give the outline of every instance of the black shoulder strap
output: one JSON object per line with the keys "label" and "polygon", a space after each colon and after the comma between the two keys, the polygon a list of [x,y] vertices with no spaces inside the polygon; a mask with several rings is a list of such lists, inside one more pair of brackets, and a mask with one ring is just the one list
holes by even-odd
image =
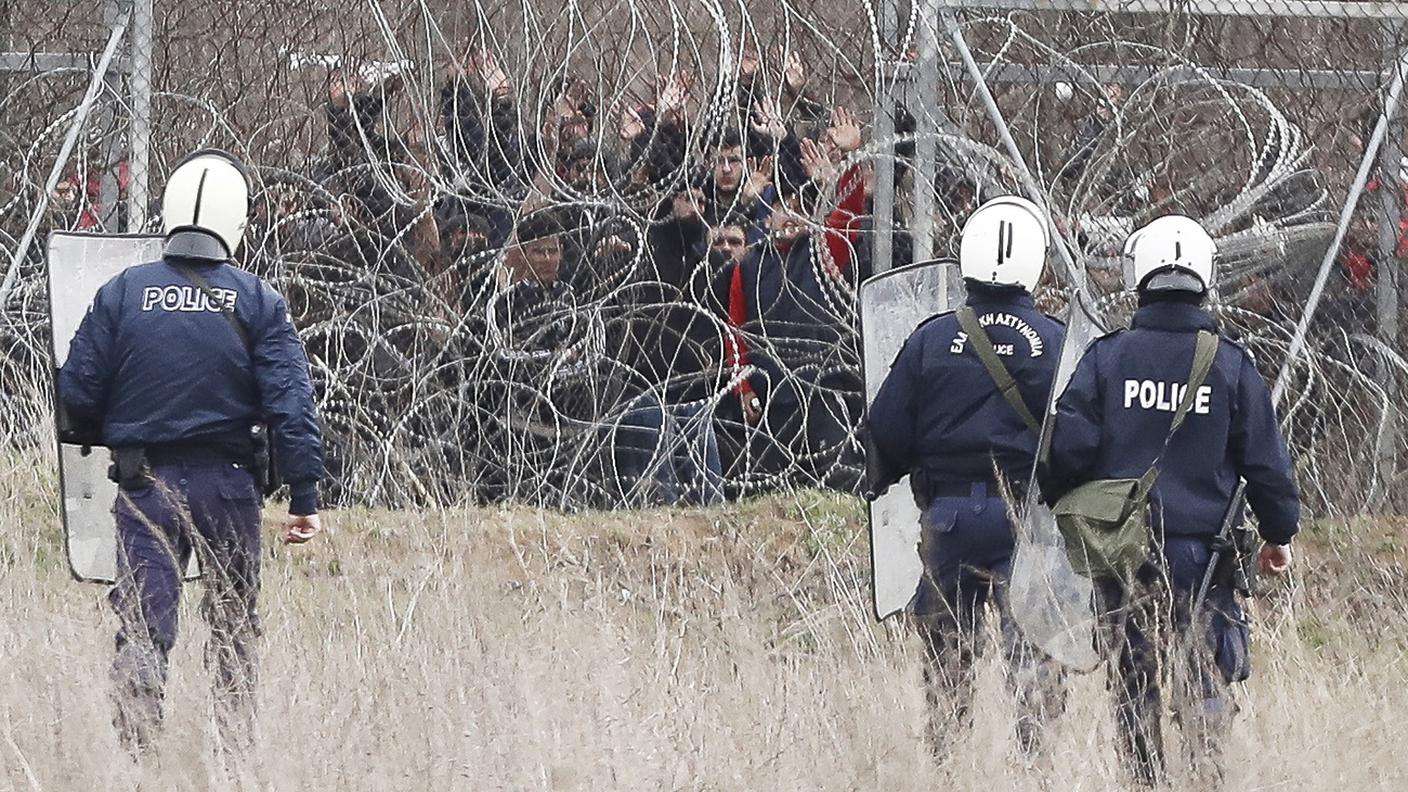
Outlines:
{"label": "black shoulder strap", "polygon": [[215,291],[208,281],[200,274],[188,265],[168,262],[169,265],[194,285],[210,302],[214,306],[218,307],[238,336],[246,349],[252,353],[253,347],[249,333],[247,329],[235,313]]}
{"label": "black shoulder strap", "polygon": [[1012,406],[1033,433],[1040,434],[1041,424],[1025,403],[1017,387],[1017,383],[998,356],[989,336],[982,327],[974,310],[968,306],[964,306],[957,313],[958,319],[989,375],[1003,396]]}

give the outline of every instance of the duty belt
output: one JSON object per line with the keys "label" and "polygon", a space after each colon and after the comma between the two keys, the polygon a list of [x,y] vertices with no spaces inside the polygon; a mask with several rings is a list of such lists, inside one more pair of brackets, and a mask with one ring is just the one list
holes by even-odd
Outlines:
{"label": "duty belt", "polygon": [[[995,480],[975,481],[946,481],[931,481],[927,483],[926,491],[929,499],[939,498],[1002,497],[1003,490]],[[1024,500],[1028,487],[1026,480],[1014,480],[1008,482],[1008,488],[1015,500]]]}
{"label": "duty belt", "polygon": [[145,454],[150,465],[193,464],[234,464],[248,467],[253,464],[252,454],[242,454],[226,446],[190,445],[181,445],[174,444],[152,446],[145,448]]}

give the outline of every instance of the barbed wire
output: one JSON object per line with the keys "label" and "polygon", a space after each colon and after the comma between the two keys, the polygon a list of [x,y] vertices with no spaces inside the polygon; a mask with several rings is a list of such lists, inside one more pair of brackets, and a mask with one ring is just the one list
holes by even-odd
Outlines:
{"label": "barbed wire", "polygon": [[[314,369],[336,500],[396,505],[510,499],[564,508],[703,502],[796,485],[855,489],[863,466],[855,429],[863,412],[856,288],[875,269],[955,252],[956,230],[982,196],[1027,187],[970,75],[946,41],[943,3],[791,2],[737,4],[643,0],[585,4],[242,2],[196,8],[155,2],[149,85],[128,60],[107,85],[44,216],[43,229],[155,230],[159,204],[131,205],[193,147],[224,146],[255,166],[255,212],[241,262],[287,295]],[[1133,310],[1118,267],[1123,236],[1155,215],[1176,210],[1202,219],[1221,239],[1218,312],[1271,372],[1283,361],[1404,43],[1399,14],[1351,16],[1331,3],[1284,4],[1293,14],[1251,16],[1246,6],[1150,2],[1104,12],[994,1],[962,12],[959,28],[1061,232],[1115,324]],[[1402,129],[1397,124],[1341,252],[1284,415],[1305,489],[1322,509],[1395,508],[1404,442],[1398,423],[1406,364],[1398,352]],[[113,19],[126,5],[22,3],[0,5],[0,66],[0,259],[13,259]],[[24,254],[1,323],[5,441],[12,447],[45,447],[51,440],[45,268],[40,244]],[[150,140],[134,138],[137,87],[151,89]],[[1073,286],[1060,276],[1044,286],[1043,304],[1059,309]],[[149,172],[133,172],[135,145],[149,145]]]}

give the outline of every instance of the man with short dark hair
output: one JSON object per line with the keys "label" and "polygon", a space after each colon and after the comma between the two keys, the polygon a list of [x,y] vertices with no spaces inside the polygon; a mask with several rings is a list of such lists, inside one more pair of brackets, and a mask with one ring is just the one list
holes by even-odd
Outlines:
{"label": "man with short dark hair", "polygon": [[731,214],[723,218],[709,229],[709,246],[711,251],[719,256],[722,263],[730,262],[735,264],[742,261],[748,250],[747,229],[750,223],[747,219],[736,214]]}
{"label": "man with short dark hair", "polygon": [[511,282],[528,281],[549,285],[556,283],[562,274],[563,264],[562,225],[551,211],[541,210],[525,217],[518,223],[512,243],[505,255],[505,264]]}
{"label": "man with short dark hair", "polygon": [[712,158],[709,175],[703,184],[704,204],[702,213],[706,222],[713,224],[729,213],[752,214],[757,197],[747,189],[751,174],[744,156],[743,142],[737,129],[729,129],[724,134],[718,145],[707,152]]}

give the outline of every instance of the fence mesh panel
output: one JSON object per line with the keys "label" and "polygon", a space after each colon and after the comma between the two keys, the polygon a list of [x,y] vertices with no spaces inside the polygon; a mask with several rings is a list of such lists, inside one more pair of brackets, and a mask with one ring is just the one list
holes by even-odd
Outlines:
{"label": "fence mesh panel", "polygon": [[[168,1],[18,2],[0,5],[0,261],[6,273],[3,313],[3,434],[15,460],[47,455],[53,440],[43,237],[51,230],[159,231],[160,188],[169,169],[194,147],[221,146],[251,163],[257,176],[255,210],[240,261],[288,296],[314,368],[336,500],[396,505],[510,499],[566,508],[693,502],[808,484],[855,490],[862,466],[856,285],[876,270],[956,253],[956,231],[979,200],[1004,190],[1033,195],[1050,208],[1077,272],[1054,264],[1040,299],[1057,311],[1083,279],[1112,327],[1133,310],[1118,257],[1125,234],[1155,215],[1177,211],[1202,219],[1220,240],[1217,312],[1273,376],[1281,367],[1323,261],[1333,247],[1328,279],[1281,406],[1307,495],[1321,511],[1395,510],[1402,465],[1399,269],[1408,241],[1403,235],[1404,129],[1387,97],[1405,51],[1404,7],[1388,2],[1068,2],[1053,0],[745,3],[690,2],[518,3],[232,2],[198,7]],[[117,56],[90,111],[80,107],[113,29],[122,29]],[[1354,182],[1382,117],[1385,133],[1366,187]],[[1334,245],[1345,205],[1354,203],[1342,244]],[[77,123],[77,145],[59,162],[64,139]]]}

